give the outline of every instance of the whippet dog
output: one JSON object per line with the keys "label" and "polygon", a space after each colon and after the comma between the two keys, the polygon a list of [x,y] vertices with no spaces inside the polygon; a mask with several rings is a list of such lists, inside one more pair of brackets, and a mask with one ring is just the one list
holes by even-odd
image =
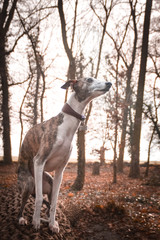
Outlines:
{"label": "whippet dog", "polygon": [[[47,221],[49,222],[49,227],[52,232],[59,232],[59,228],[58,223],[55,219],[57,200],[64,170],[70,156],[72,148],[72,139],[80,123],[84,118],[82,114],[87,104],[93,99],[109,91],[112,84],[110,82],[100,81],[94,78],[83,78],[81,79],[67,82],[61,87],[65,89],[72,85],[73,90],[72,94],[67,103],[66,102],[60,113],[56,116],[31,128],[26,135],[22,144],[19,156],[18,175],[18,185],[22,195],[22,202],[19,217],[19,224],[23,225],[27,223],[23,216],[23,210],[27,200],[30,195],[35,196],[35,206],[32,223],[36,229],[40,229],[40,213],[43,200],[49,208],[49,217]],[[43,199],[43,194],[47,194],[49,202]],[[54,178],[47,172],[55,171]]]}

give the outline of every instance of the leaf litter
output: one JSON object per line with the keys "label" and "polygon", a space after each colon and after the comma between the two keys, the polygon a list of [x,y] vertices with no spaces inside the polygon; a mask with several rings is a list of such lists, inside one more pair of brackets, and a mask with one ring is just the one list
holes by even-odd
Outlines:
{"label": "leaf litter", "polygon": [[[127,239],[134,240],[148,240],[152,239],[156,240],[160,240],[160,177],[160,167],[158,166],[150,168],[150,174],[148,178],[143,178],[144,174],[145,168],[141,167],[141,179],[134,179],[128,178],[129,171],[129,167],[124,167],[124,174],[117,174],[117,184],[112,184],[113,174],[112,166],[108,164],[101,166],[100,175],[96,176],[92,176],[92,170],[93,164],[86,164],[86,170],[85,183],[83,189],[77,192],[73,191],[71,187],[75,180],[77,171],[76,163],[69,163],[65,171],[59,197],[59,207],[64,215],[59,214],[60,218],[64,217],[64,219],[60,227],[65,229],[63,234],[56,238],[52,238],[49,234],[46,226],[43,232],[43,236],[47,235],[46,239],[64,239],[65,235],[69,239],[89,239],[102,240],[100,239],[115,240]],[[1,191],[12,188],[16,183],[16,163],[11,166],[0,166],[0,186]],[[34,207],[34,200],[32,199],[29,203],[32,208]],[[5,215],[2,211],[2,220],[5,225]],[[11,208],[9,212],[12,218],[14,214]],[[1,201],[5,201],[6,196],[2,196]],[[23,232],[19,232],[18,235],[23,236]],[[69,220],[70,224],[66,225],[65,222]],[[32,215],[33,211],[30,211],[29,215]],[[34,234],[30,233],[33,239]]]}

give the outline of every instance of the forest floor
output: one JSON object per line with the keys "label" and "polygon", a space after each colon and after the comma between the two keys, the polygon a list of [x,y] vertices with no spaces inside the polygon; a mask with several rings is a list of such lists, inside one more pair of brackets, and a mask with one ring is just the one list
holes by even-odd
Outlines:
{"label": "forest floor", "polygon": [[[65,171],[59,197],[57,215],[60,227],[60,234],[53,234],[49,231],[46,223],[41,223],[41,228],[38,232],[34,230],[31,223],[34,206],[34,199],[30,197],[25,209],[25,215],[28,221],[27,226],[19,226],[17,217],[20,206],[20,195],[17,189],[17,179],[16,170],[17,164],[15,163],[10,166],[5,166],[0,163],[0,240],[6,240],[10,239],[14,240],[37,239],[58,239],[71,240],[75,239],[80,240],[138,240],[160,240],[160,166],[150,166],[149,177],[144,179],[144,174],[145,168],[141,166],[141,179],[134,179],[128,178],[129,167],[125,166],[123,174],[118,174],[116,184],[112,184],[113,174],[111,165],[107,164],[101,167],[99,176],[92,176],[92,170],[93,164],[86,164],[86,175],[84,188],[78,192],[72,191],[71,187],[76,177],[77,168],[75,163],[69,163]],[[42,207],[42,217],[45,217],[45,206]]]}

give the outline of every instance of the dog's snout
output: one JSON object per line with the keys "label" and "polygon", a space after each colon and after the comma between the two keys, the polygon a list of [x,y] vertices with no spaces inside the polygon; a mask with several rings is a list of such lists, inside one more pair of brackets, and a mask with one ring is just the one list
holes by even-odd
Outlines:
{"label": "dog's snout", "polygon": [[106,85],[111,87],[112,85],[112,83],[110,82],[106,82]]}
{"label": "dog's snout", "polygon": [[105,83],[108,90],[109,90],[112,85],[112,83],[111,82],[107,82]]}

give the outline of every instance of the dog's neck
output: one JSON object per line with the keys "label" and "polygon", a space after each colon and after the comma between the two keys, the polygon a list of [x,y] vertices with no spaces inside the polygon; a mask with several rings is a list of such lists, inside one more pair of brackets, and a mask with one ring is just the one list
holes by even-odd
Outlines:
{"label": "dog's neck", "polygon": [[65,113],[76,118],[81,121],[84,121],[85,119],[86,118],[82,115],[73,110],[73,108],[71,108],[71,106],[67,103],[65,103],[62,109],[63,113]]}
{"label": "dog's neck", "polygon": [[82,114],[84,109],[87,104],[88,103],[83,102],[79,102],[76,98],[76,93],[72,93],[71,97],[69,99],[62,109],[62,111],[66,113],[67,115],[67,112],[70,116],[71,115],[79,120],[83,120],[83,116]]}
{"label": "dog's neck", "polygon": [[74,110],[75,111],[80,114],[82,114],[87,104],[87,102],[85,101],[79,102],[77,98],[76,97],[76,93],[74,93],[76,92],[72,93],[68,101],[67,102]]}

